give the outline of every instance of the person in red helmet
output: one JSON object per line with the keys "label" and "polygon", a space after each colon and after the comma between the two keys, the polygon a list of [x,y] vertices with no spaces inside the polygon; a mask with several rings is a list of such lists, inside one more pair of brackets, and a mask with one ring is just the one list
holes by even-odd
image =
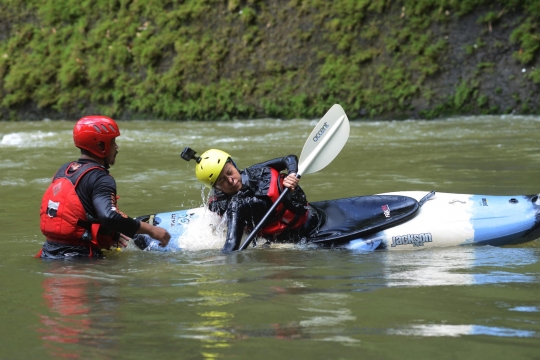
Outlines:
{"label": "person in red helmet", "polygon": [[45,259],[57,259],[91,257],[102,257],[101,249],[108,249],[138,234],[147,234],[159,241],[164,247],[170,239],[170,235],[166,230],[129,217],[118,209],[115,180],[109,173],[108,168],[115,164],[118,147],[115,140],[121,134],[115,120],[105,116],[86,116],[77,121],[73,131],[74,144],[81,150],[81,157],[76,161],[66,163],[57,171],[43,197],[40,209],[40,228],[46,239],[40,251],[36,256]]}

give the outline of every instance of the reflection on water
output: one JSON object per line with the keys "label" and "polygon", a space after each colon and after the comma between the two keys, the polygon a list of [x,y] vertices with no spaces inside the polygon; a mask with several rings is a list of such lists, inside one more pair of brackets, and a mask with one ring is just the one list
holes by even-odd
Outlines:
{"label": "reflection on water", "polygon": [[[106,286],[103,281],[114,282],[114,280],[96,273],[92,270],[84,267],[82,262],[67,266],[61,262],[50,262],[51,267],[45,275],[43,283],[43,295],[48,313],[39,314],[41,325],[39,329],[44,347],[51,356],[66,358],[84,358],[90,353],[96,354],[102,351],[109,351],[115,347],[114,332],[114,327],[103,325],[114,323],[116,309],[118,305],[113,299],[117,297],[115,287]],[[92,315],[97,311],[102,314],[97,317]],[[100,289],[97,295],[96,289]]]}
{"label": "reflection on water", "polygon": [[519,306],[515,307],[508,310],[514,311],[523,312],[540,312],[540,307],[532,306]]}
{"label": "reflection on water", "polygon": [[499,337],[539,337],[537,332],[515,329],[496,327],[473,325],[413,325],[408,328],[400,329],[390,329],[387,334],[394,335],[414,336],[433,337],[456,337],[470,335],[483,335]]}
{"label": "reflection on water", "polygon": [[385,271],[388,286],[431,286],[454,285],[474,285],[512,283],[530,283],[538,280],[538,275],[519,272],[520,267],[538,263],[538,256],[533,249],[482,247],[468,246],[444,249],[433,249],[418,251],[412,251],[405,254],[389,252],[384,255]]}
{"label": "reflection on water", "polygon": [[90,310],[88,305],[89,301],[85,290],[88,285],[88,280],[84,278],[63,277],[49,278],[43,282],[44,293],[43,297],[46,301],[47,306],[52,313],[51,315],[40,315],[43,326],[39,331],[43,334],[41,338],[44,342],[44,347],[48,348],[52,355],[69,358],[81,357],[80,350],[72,353],[59,346],[60,344],[77,343],[85,341],[85,332],[89,330],[91,325],[91,320],[85,316]]}
{"label": "reflection on water", "polygon": [[[249,295],[242,293],[233,293],[215,290],[199,290],[197,300],[199,308],[211,308],[215,310],[203,311],[198,311],[197,314],[201,319],[186,327],[182,327],[179,331],[178,337],[189,339],[196,339],[202,342],[202,347],[201,354],[204,359],[215,359],[220,356],[219,351],[231,346],[230,341],[236,339],[237,335],[229,329],[234,321],[234,314],[221,310],[224,306],[236,303]],[[208,279],[202,277],[192,285],[199,283],[206,283]]]}
{"label": "reflection on water", "polygon": [[230,323],[234,315],[230,313],[217,311],[210,311],[206,312],[201,312],[197,314],[203,319],[199,322],[195,323],[189,328],[183,331],[194,332],[194,335],[180,334],[179,337],[201,340],[203,349],[201,355],[206,359],[214,359],[219,357],[219,351],[223,349],[231,346],[229,341],[235,339],[236,336],[225,328],[230,324]]}

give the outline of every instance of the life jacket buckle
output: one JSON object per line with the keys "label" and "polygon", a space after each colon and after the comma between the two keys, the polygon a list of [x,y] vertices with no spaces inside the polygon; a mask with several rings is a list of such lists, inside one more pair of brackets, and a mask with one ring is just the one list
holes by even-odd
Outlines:
{"label": "life jacket buckle", "polygon": [[58,209],[60,204],[59,202],[55,202],[49,199],[48,202],[47,211],[47,215],[52,218],[57,216]]}
{"label": "life jacket buckle", "polygon": [[85,242],[90,242],[92,239],[92,235],[91,231],[87,229],[83,234],[81,237],[81,240]]}

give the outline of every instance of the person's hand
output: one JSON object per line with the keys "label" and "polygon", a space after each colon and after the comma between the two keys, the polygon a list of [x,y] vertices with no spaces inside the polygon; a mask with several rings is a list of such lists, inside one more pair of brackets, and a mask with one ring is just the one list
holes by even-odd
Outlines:
{"label": "person's hand", "polygon": [[166,230],[160,227],[154,226],[152,226],[152,228],[149,233],[149,234],[152,238],[157,240],[160,242],[160,246],[164,247],[165,246],[169,243],[171,236]]}
{"label": "person's hand", "polygon": [[162,247],[166,246],[169,242],[171,235],[163,228],[151,225],[145,222],[140,222],[140,227],[137,233],[140,234],[147,234],[152,238],[159,241]]}
{"label": "person's hand", "polygon": [[127,236],[121,233],[120,232],[120,237],[118,241],[118,245],[121,247],[126,248],[128,244],[128,242],[132,239]]}
{"label": "person's hand", "polygon": [[283,184],[285,187],[291,189],[291,191],[294,191],[297,186],[298,186],[299,180],[296,176],[296,173],[291,173],[284,179]]}

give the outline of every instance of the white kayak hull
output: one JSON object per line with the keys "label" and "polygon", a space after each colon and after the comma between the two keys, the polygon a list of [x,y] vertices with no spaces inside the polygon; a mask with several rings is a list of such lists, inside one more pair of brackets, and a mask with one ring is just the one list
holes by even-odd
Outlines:
{"label": "white kayak hull", "polygon": [[[377,248],[384,248],[388,250],[407,250],[434,247],[443,247],[467,245],[485,245],[500,246],[517,244],[533,240],[540,237],[540,203],[537,196],[498,196],[443,193],[437,193],[421,207],[417,215],[409,221],[361,239],[349,243],[347,247],[352,249],[371,248],[370,243],[380,243]],[[397,194],[411,197],[419,200],[427,193],[423,192],[400,192],[387,194]]]}
{"label": "white kayak hull", "polygon": [[[368,233],[342,243],[338,241],[334,244],[325,244],[325,246],[337,246],[361,251],[382,250],[407,250],[468,245],[483,245],[502,246],[523,243],[540,237],[540,202],[537,196],[517,195],[513,196],[472,195],[466,194],[436,193],[418,209],[414,216],[406,221],[380,231]],[[171,243],[163,249],[154,241],[146,250],[171,251],[213,249],[221,249],[225,239],[225,225],[220,217],[203,207],[152,215],[151,222],[168,230],[171,234]],[[420,201],[428,192],[406,191],[380,194],[406,196]]]}

